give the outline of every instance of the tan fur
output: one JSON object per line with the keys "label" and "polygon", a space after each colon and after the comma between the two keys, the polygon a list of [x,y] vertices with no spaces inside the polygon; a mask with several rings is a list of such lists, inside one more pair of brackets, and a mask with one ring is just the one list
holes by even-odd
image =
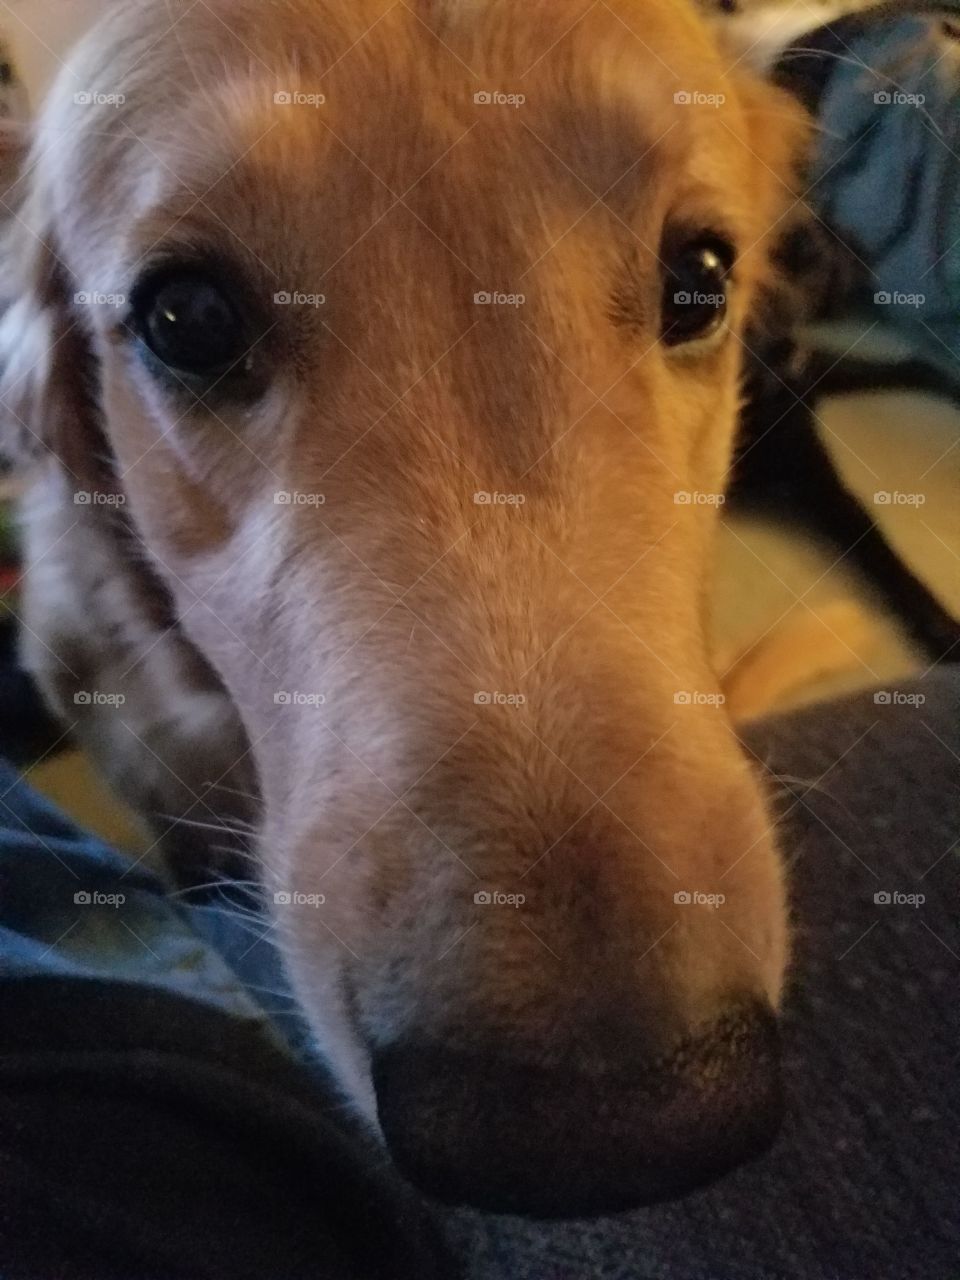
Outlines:
{"label": "tan fur", "polygon": [[[766,277],[769,233],[791,206],[791,168],[805,129],[786,100],[723,60],[691,8],[674,0],[533,0],[462,5],[240,0],[161,5],[124,3],[78,53],[41,119],[30,174],[19,184],[4,270],[13,303],[1,330],[7,432],[64,458],[96,454],[128,504],[123,513],[145,564],[171,598],[176,636],[155,628],[159,644],[194,645],[222,681],[250,742],[265,806],[259,849],[269,890],[324,894],[323,908],[277,906],[278,933],[304,1010],[332,1048],[343,1087],[372,1116],[367,1050],[412,1027],[511,1046],[519,1056],[548,1062],[589,1050],[590,1009],[603,997],[666,1040],[704,1024],[733,992],[779,999],[786,958],[785,893],[761,786],[735,740],[705,645],[703,619],[717,509],[675,502],[677,491],[722,492],[737,408],[741,346],[734,335],[700,353],[658,345],[661,237],[667,224],[728,233],[742,248],[729,324],[738,333]],[[134,355],[122,308],[73,306],[76,290],[129,294],[144,263],[200,246],[226,257],[265,314],[254,356],[266,379],[256,408],[195,412],[161,390]],[[77,81],[126,103],[82,112],[70,102]],[[526,895],[523,909],[475,906],[474,893],[487,887]],[[273,307],[278,290],[325,294],[322,308]],[[475,306],[479,290],[525,293],[522,308]],[[525,94],[523,108],[475,105],[478,89]],[[724,93],[723,108],[674,106],[675,92]],[[725,894],[723,910],[676,904],[677,891]],[[67,536],[51,551],[83,581],[88,569]],[[274,93],[324,93],[323,107],[274,106]],[[275,504],[278,490],[324,494],[322,507]],[[277,705],[279,690],[324,695],[323,705]],[[523,505],[477,505],[477,491],[522,495]],[[478,691],[523,696],[522,706],[476,703]],[[33,598],[30,623],[42,635],[50,603]],[[72,625],[96,632],[100,619],[76,611]],[[121,550],[117,573],[141,572]]]}

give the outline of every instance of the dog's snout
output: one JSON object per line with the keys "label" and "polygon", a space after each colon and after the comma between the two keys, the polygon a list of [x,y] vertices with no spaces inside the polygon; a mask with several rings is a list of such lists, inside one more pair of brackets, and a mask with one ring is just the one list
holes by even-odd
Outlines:
{"label": "dog's snout", "polygon": [[457,1049],[430,1039],[407,1038],[374,1055],[374,1076],[381,1126],[400,1170],[432,1197],[493,1211],[544,1217],[569,1217],[614,1212],[687,1193],[768,1148],[779,1128],[782,1112],[777,1027],[768,1006],[752,1002],[725,1013],[712,1025],[655,1056],[645,1056],[625,1030],[618,1060],[578,1067],[558,1052],[550,1067],[491,1049]]}

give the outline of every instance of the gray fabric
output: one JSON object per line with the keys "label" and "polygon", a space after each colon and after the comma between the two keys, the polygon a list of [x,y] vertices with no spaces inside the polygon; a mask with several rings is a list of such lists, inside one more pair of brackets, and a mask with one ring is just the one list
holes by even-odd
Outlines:
{"label": "gray fabric", "polygon": [[[784,1026],[790,1115],[783,1137],[768,1156],[687,1200],[604,1220],[546,1225],[461,1211],[448,1217],[449,1235],[468,1260],[470,1280],[911,1280],[956,1280],[960,1275],[960,1146],[956,1016],[960,955],[956,926],[958,895],[957,835],[960,824],[960,675],[939,674],[878,701],[873,693],[784,717],[746,734],[750,747],[777,774],[794,778],[778,801],[789,854],[796,927],[796,955]],[[874,902],[880,892],[926,895],[923,905]],[[925,703],[897,701],[918,694]]]}

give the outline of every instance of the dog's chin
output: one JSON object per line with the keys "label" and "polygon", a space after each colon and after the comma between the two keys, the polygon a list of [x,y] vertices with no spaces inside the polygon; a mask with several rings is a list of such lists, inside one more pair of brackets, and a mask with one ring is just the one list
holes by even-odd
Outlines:
{"label": "dog's chin", "polygon": [[379,1120],[377,1104],[373,1086],[371,1053],[351,1015],[345,977],[339,966],[332,964],[326,976],[311,971],[308,983],[301,983],[295,970],[292,974],[294,990],[300,1009],[310,1030],[310,1039],[315,1056],[329,1072],[334,1086],[341,1095],[347,1107],[379,1143],[386,1144]]}

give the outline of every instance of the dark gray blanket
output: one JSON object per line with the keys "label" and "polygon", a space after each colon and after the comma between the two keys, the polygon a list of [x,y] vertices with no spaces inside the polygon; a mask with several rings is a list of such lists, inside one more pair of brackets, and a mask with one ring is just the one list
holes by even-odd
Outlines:
{"label": "dark gray blanket", "polygon": [[[960,1098],[957,1081],[960,946],[957,929],[960,804],[960,678],[940,674],[876,702],[873,693],[788,716],[750,732],[749,745],[774,770],[793,779],[778,802],[789,849],[797,945],[784,1034],[790,1114],[786,1130],[771,1154],[685,1201],[598,1221],[543,1225],[460,1212],[451,1223],[452,1238],[469,1259],[471,1280],[890,1280],[956,1280],[960,1275]],[[896,895],[924,895],[922,905],[893,900]],[[925,696],[921,705],[897,700],[898,696]]]}

